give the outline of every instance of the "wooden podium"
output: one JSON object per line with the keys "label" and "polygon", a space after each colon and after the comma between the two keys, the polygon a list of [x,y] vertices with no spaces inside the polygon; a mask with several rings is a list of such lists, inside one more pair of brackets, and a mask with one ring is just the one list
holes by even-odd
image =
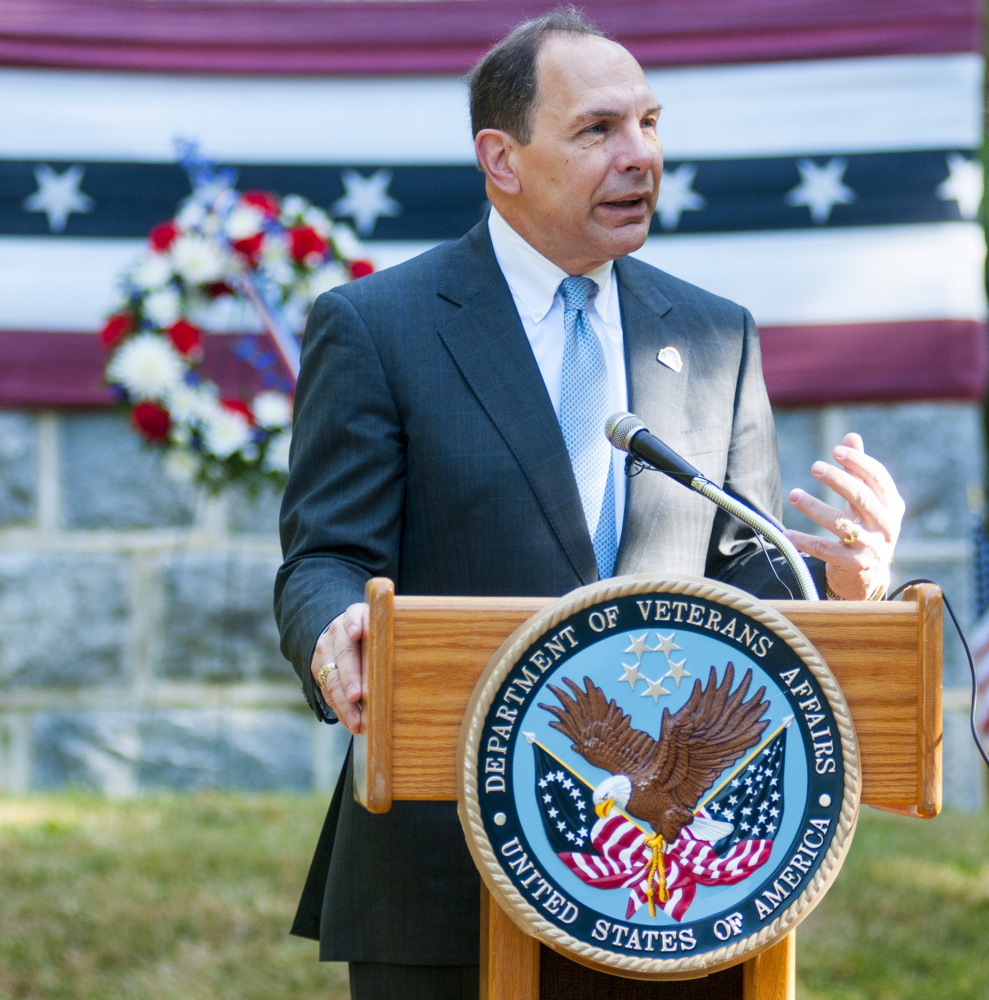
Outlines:
{"label": "wooden podium", "polygon": [[[372,813],[388,812],[393,800],[457,800],[457,742],[471,692],[491,657],[513,631],[552,601],[547,598],[477,598],[395,597],[392,581],[381,578],[369,581],[365,594],[370,607],[370,629],[363,648],[368,681],[367,734],[355,739],[355,796]],[[765,602],[794,623],[818,649],[843,689],[857,730],[862,769],[862,803],[915,818],[934,818],[941,809],[941,687],[942,601],[939,587],[925,584],[909,588],[899,602]],[[521,931],[482,888],[481,1000],[540,1000],[540,942]],[[742,963],[740,1000],[791,1000],[795,995],[795,934]]]}

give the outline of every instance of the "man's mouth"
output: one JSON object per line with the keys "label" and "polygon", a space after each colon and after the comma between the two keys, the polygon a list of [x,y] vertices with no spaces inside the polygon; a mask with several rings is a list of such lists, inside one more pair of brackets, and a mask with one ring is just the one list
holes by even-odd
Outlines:
{"label": "man's mouth", "polygon": [[603,202],[604,205],[623,209],[634,209],[646,207],[648,194],[641,194],[643,195],[632,196],[622,199],[614,199]]}

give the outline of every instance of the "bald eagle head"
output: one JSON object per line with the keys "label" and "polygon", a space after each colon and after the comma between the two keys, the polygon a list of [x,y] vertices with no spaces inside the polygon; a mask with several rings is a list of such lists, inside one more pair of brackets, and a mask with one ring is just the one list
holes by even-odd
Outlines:
{"label": "bald eagle head", "polygon": [[632,782],[625,774],[611,775],[595,788],[592,798],[597,814],[600,818],[606,817],[613,805],[617,804],[621,809],[625,810],[632,793]]}

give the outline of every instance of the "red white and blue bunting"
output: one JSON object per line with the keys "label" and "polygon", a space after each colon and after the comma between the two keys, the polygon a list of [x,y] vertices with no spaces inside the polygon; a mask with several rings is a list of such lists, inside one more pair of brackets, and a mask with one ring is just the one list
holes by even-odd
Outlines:
{"label": "red white and blue bunting", "polygon": [[[521,17],[520,4],[474,0],[470,19],[455,2],[325,4],[255,0],[248,19],[237,4],[157,2],[155,17],[137,0],[121,0],[113,7],[60,0],[0,2],[0,149],[0,402],[7,404],[97,404],[107,399],[96,332],[115,301],[114,283],[154,223],[171,217],[189,185],[174,155],[176,139],[197,141],[204,153],[237,170],[238,187],[298,193],[354,226],[379,269],[465,232],[484,211],[483,182],[473,163],[462,73],[493,39]],[[926,398],[978,399],[986,386],[984,242],[980,219],[982,115],[981,5],[973,0],[874,1],[700,0],[689,3],[587,3],[588,13],[629,45],[644,64],[664,110],[660,126],[668,160],[652,234],[639,255],[665,270],[749,306],[762,328],[767,383],[775,403]],[[238,378],[239,364],[222,336],[206,343],[206,371],[220,383]]]}

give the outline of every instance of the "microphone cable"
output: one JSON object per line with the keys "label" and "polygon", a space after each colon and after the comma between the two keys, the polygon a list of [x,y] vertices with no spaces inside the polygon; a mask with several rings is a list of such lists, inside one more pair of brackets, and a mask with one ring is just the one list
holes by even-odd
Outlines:
{"label": "microphone cable", "polygon": [[[972,693],[969,717],[970,727],[975,744],[985,764],[989,767],[989,756],[980,736],[976,722],[978,701],[978,682],[974,660],[971,650],[957,618],[946,596],[942,589],[942,601],[952,621],[967,658],[971,676],[972,688]],[[886,597],[886,601],[892,601],[901,595],[904,590],[911,586],[925,583],[941,586],[932,580],[919,578],[908,581],[898,587]]]}

